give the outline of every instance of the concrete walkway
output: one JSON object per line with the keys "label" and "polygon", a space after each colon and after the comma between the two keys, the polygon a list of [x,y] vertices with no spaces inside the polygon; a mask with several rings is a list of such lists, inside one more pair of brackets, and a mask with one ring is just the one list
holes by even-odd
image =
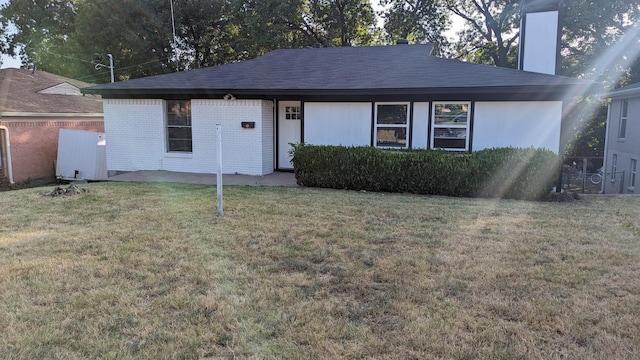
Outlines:
{"label": "concrete walkway", "polygon": [[[216,174],[184,173],[164,171],[135,171],[125,173],[110,177],[106,180],[111,181],[134,182],[166,182],[196,184],[211,185],[216,185]],[[262,176],[238,175],[233,174],[223,175],[223,185],[250,186],[269,186],[292,187],[297,187],[294,174],[290,172],[276,172]]]}

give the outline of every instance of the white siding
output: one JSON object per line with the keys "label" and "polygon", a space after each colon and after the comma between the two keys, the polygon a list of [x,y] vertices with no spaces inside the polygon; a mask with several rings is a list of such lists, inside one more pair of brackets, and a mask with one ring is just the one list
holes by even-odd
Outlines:
{"label": "white siding", "polygon": [[[193,153],[166,153],[165,107],[163,100],[118,100],[104,99],[105,131],[107,135],[107,166],[109,170],[124,171],[149,170],[164,170],[180,172],[216,173],[216,139],[215,128],[216,124],[222,124],[223,148],[223,172],[253,175],[262,175],[273,171],[273,122],[270,102],[259,100],[192,100],[192,131]],[[255,121],[255,129],[243,129],[240,124],[244,121]]]}
{"label": "white siding", "polygon": [[[640,138],[640,96],[630,96],[629,98],[613,99],[609,105],[609,114],[607,122],[605,172],[610,175],[613,170],[612,160],[613,154],[617,154],[617,179],[614,184],[608,179],[604,184],[604,193],[640,193],[637,183],[633,190],[628,188],[630,179],[629,171],[631,159],[635,159],[640,162],[640,143],[636,139]],[[619,138],[620,121],[622,113],[622,103],[624,99],[628,99],[628,106],[625,136],[624,139]],[[624,180],[622,180],[622,172],[624,172]]]}
{"label": "white siding", "polygon": [[423,149],[427,148],[428,144],[428,137],[429,115],[429,102],[421,102],[419,103],[414,103],[413,108],[413,122],[412,143],[412,147],[417,149],[419,148]]}
{"label": "white siding", "polygon": [[526,14],[526,28],[524,32],[524,49],[523,70],[549,74],[555,74],[556,70],[557,45],[558,33],[558,11],[547,11],[549,12],[532,13]]}
{"label": "white siding", "polygon": [[308,102],[304,104],[304,142],[308,144],[321,145],[367,146],[371,145],[371,135],[372,107],[371,103],[316,103]]}
{"label": "white siding", "polygon": [[546,102],[475,102],[472,139],[474,152],[486,148],[503,147],[518,147],[525,148],[529,147],[546,148],[558,154],[560,143],[560,132],[562,113],[562,101],[550,101]]}

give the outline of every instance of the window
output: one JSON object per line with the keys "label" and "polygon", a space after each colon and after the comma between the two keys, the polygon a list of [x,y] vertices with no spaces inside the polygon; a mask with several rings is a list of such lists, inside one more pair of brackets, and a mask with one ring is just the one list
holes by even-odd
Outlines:
{"label": "window", "polygon": [[376,104],[375,125],[375,146],[389,148],[408,148],[408,131],[409,105],[406,103],[381,103]]}
{"label": "window", "polygon": [[468,135],[469,125],[470,103],[434,103],[433,108],[431,144],[431,148],[458,151],[465,151],[469,149]]}
{"label": "window", "polygon": [[612,157],[612,164],[611,181],[614,182],[615,182],[617,170],[617,161],[618,159],[617,154],[613,154]]}
{"label": "window", "polygon": [[636,179],[637,161],[636,159],[631,159],[630,162],[630,179],[629,190],[633,191],[635,186]]}
{"label": "window", "polygon": [[627,122],[628,106],[628,101],[629,100],[625,99],[622,102],[621,113],[618,136],[619,139],[624,139],[626,136],[626,126]]}
{"label": "window", "polygon": [[288,120],[301,120],[301,107],[299,106],[286,106],[285,109],[285,119]]}
{"label": "window", "polygon": [[167,102],[167,152],[192,152],[192,133],[191,110],[191,104],[189,100],[171,100]]}

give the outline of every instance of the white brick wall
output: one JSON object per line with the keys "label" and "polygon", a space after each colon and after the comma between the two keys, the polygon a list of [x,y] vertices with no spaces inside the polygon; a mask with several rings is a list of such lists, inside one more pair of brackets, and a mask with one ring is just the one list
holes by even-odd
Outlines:
{"label": "white brick wall", "polygon": [[133,171],[138,170],[154,170],[161,169],[162,156],[158,155],[164,153],[165,145],[164,112],[163,100],[150,99],[134,100],[124,99],[104,99],[103,103],[107,144],[107,170]]}
{"label": "white brick wall", "polygon": [[[262,175],[273,172],[273,114],[271,102],[259,100],[214,100],[208,99],[192,100],[192,129],[193,153],[166,153],[165,107],[163,100],[118,100],[104,99],[105,131],[107,135],[107,166],[109,170],[125,171],[148,170],[164,170],[182,172],[213,173],[217,172],[216,136],[215,129],[217,124],[222,124],[223,148],[223,173],[230,174]],[[255,129],[243,129],[240,124],[244,121],[255,121]]]}

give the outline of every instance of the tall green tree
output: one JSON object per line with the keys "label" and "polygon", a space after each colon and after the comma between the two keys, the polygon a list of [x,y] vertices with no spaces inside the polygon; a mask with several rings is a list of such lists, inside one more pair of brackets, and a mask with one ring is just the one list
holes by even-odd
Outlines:
{"label": "tall green tree", "polygon": [[[232,22],[232,6],[228,1],[222,0],[173,0],[177,42],[177,53],[180,59],[179,69],[198,68],[221,64],[238,59],[238,54],[236,54],[231,44],[233,38],[237,33]],[[166,13],[164,19],[170,19],[170,14]],[[172,26],[168,22],[165,26]]]}
{"label": "tall green tree", "polygon": [[448,44],[446,39],[443,34],[446,29],[449,19],[445,0],[381,0],[380,5],[384,6],[385,10],[381,14],[384,19],[384,28],[386,36],[386,42],[393,43],[401,39],[406,39],[413,43],[424,43],[426,42],[434,44],[436,51],[444,50]]}
{"label": "tall green tree", "polygon": [[640,0],[611,0],[603,1],[581,0],[564,0],[564,8],[562,46],[562,74],[567,76],[589,78],[606,83],[607,88],[613,88],[640,81],[640,30],[638,22],[640,18]]}
{"label": "tall green tree", "polygon": [[62,62],[56,65],[49,65],[49,59],[59,53],[64,53],[69,35],[74,32],[74,27],[76,12],[76,7],[80,0],[12,0],[0,10],[4,29],[11,23],[16,29],[16,33],[7,36],[6,52],[11,55],[19,55],[23,63],[36,63],[37,66],[64,73],[69,66]]}
{"label": "tall green tree", "polygon": [[372,41],[376,18],[369,0],[309,0],[309,13],[307,18],[307,22],[315,23],[320,30],[321,40],[333,46],[344,46],[369,45]]}
{"label": "tall green tree", "polygon": [[324,46],[345,46],[368,45],[373,41],[375,30],[375,16],[369,0],[237,0],[235,4],[236,25],[241,38],[236,43],[238,48],[243,48],[248,57],[258,56],[276,48],[310,46],[317,44]]}
{"label": "tall green tree", "polygon": [[172,71],[171,52],[171,16],[167,2],[158,0],[87,0],[77,4],[77,12],[74,31],[68,38],[68,48],[77,60],[78,72],[82,71],[85,76],[96,75],[95,82],[108,82],[109,69],[102,66],[97,71],[94,66],[96,61],[109,66],[106,54],[112,54],[115,61],[115,73],[118,80],[152,75]]}
{"label": "tall green tree", "polygon": [[502,67],[517,67],[517,43],[519,36],[519,24],[520,18],[519,13],[521,0],[450,0],[448,7],[452,13],[465,20],[465,27],[460,33],[460,39],[455,46],[456,57],[478,63],[490,64]]}

